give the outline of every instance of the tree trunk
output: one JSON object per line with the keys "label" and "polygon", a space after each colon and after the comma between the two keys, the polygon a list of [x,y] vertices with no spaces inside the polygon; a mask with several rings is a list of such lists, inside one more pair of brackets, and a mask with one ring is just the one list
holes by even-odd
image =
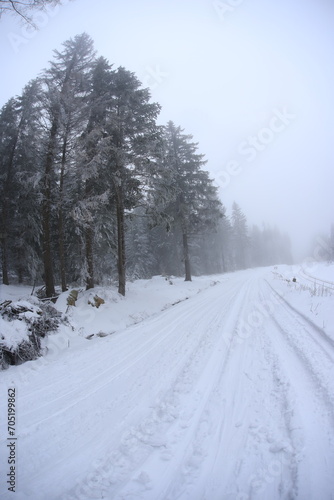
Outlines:
{"label": "tree trunk", "polygon": [[62,292],[66,291],[67,290],[66,279],[66,265],[65,260],[64,237],[64,231],[63,212],[61,207],[60,206],[59,213],[59,220],[58,224],[59,236],[59,252],[60,266],[61,284]]}
{"label": "tree trunk", "polygon": [[[90,219],[86,221],[85,236],[85,253],[87,270],[86,283],[86,290],[94,288],[94,247],[93,243],[94,239],[94,228],[93,223]],[[93,188],[92,184],[92,180],[85,180],[85,196],[87,200],[91,195]]]}
{"label": "tree trunk", "polygon": [[17,271],[18,275],[18,283],[21,284],[23,283],[23,270],[21,266],[20,266]]}
{"label": "tree trunk", "polygon": [[8,218],[8,204],[7,195],[5,191],[4,198],[2,204],[2,233],[0,236],[1,240],[2,254],[2,281],[4,285],[9,285],[8,267],[8,238],[7,234]]}
{"label": "tree trunk", "polygon": [[118,251],[118,259],[117,263],[119,284],[118,291],[121,295],[125,296],[126,276],[126,268],[125,245],[125,239],[124,216],[124,209],[123,194],[121,186],[117,186],[117,191],[116,201],[117,207],[116,206],[117,215],[117,229]]}
{"label": "tree trunk", "polygon": [[225,259],[224,252],[222,252],[221,255],[221,268],[223,273],[227,272],[226,271]]}
{"label": "tree trunk", "polygon": [[59,239],[59,250],[60,268],[61,282],[62,292],[67,291],[66,280],[66,266],[64,242],[64,227],[63,204],[64,178],[66,161],[67,145],[67,138],[68,128],[63,141],[62,155],[60,176],[59,191],[59,219],[58,223]]}
{"label": "tree trunk", "polygon": [[[53,297],[55,293],[53,271],[52,258],[51,241],[50,218],[50,203],[48,199],[43,201],[42,214],[43,240],[43,253],[44,275],[44,279],[46,290],[46,297]],[[45,191],[48,192],[49,188]]]}
{"label": "tree trunk", "polygon": [[185,232],[183,232],[183,248],[184,252],[185,272],[185,281],[192,281],[191,274],[190,262],[189,257],[188,238],[187,233]]}
{"label": "tree trunk", "polygon": [[8,255],[7,240],[7,236],[4,229],[4,231],[2,235],[1,234],[2,246],[2,280],[4,285],[9,285],[8,268]]}
{"label": "tree trunk", "polygon": [[15,153],[22,124],[22,117],[17,129],[17,132],[14,138],[10,154],[8,161],[7,170],[7,174],[4,187],[4,196],[2,202],[2,232],[1,236],[2,242],[2,266],[3,284],[9,285],[8,266],[8,227],[10,223],[9,204],[10,189],[11,185]]}
{"label": "tree trunk", "polygon": [[42,207],[42,217],[43,239],[43,253],[44,275],[44,279],[46,290],[46,297],[53,297],[55,294],[52,259],[51,240],[50,219],[51,215],[50,202],[49,195],[50,197],[50,188],[49,186],[50,182],[46,180],[46,185],[44,194],[45,196]]}
{"label": "tree trunk", "polygon": [[85,233],[86,251],[87,274],[86,281],[86,290],[94,288],[94,263],[93,244],[94,232],[93,228],[90,224],[86,229]]}
{"label": "tree trunk", "polygon": [[42,208],[43,253],[44,277],[47,297],[53,297],[55,294],[52,257],[51,236],[51,176],[54,158],[58,125],[58,119],[56,116],[53,120],[51,128],[47,154],[46,157],[44,177],[44,188]]}

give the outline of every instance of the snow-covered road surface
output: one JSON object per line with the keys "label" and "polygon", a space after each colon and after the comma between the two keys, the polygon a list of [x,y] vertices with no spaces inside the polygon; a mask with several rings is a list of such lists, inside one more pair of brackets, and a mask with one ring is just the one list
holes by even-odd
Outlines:
{"label": "snow-covered road surface", "polygon": [[[17,387],[17,433],[18,441],[17,491],[14,495],[1,485],[2,498],[45,500],[91,500],[95,499],[136,500],[260,500],[268,499],[334,500],[334,342],[327,332],[284,301],[284,288],[267,268],[231,273],[219,283],[141,323],[107,337],[94,339],[75,349],[64,350],[46,364],[31,362],[19,367],[12,367],[0,376],[4,382],[2,393],[13,384]],[[1,440],[1,466],[6,468],[4,461],[5,443]]]}

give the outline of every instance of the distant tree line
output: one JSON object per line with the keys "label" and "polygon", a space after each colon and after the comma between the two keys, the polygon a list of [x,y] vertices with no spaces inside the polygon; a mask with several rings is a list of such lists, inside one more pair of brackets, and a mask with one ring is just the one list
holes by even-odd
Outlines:
{"label": "distant tree line", "polygon": [[150,102],[150,94],[133,73],[122,67],[114,69],[104,57],[96,57],[92,41],[86,33],[64,42],[62,51],[54,51],[54,58],[42,75],[28,83],[20,96],[10,99],[0,111],[0,149],[1,245],[2,279],[5,285],[11,281],[45,283],[45,295],[50,298],[56,294],[55,286],[59,285],[64,292],[70,284],[85,284],[88,290],[98,283],[107,283],[117,278],[119,293],[125,295],[126,279],[147,278],[155,274],[185,274],[186,280],[191,280],[191,274],[215,273],[258,265],[291,261],[288,237],[270,228],[248,230],[246,218],[237,204],[233,205],[231,220],[227,217],[212,180],[206,170],[204,156],[198,152],[198,145],[179,127],[170,122],[165,126],[157,125],[160,104]]}

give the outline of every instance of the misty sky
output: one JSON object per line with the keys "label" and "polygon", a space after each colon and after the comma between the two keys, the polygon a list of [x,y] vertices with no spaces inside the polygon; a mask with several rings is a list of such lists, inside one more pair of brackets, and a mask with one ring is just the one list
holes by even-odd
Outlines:
{"label": "misty sky", "polygon": [[297,259],[312,251],[309,245],[313,233],[328,233],[330,225],[334,220],[334,69],[333,60],[334,38],[334,2],[329,0],[129,0],[124,2],[112,0],[74,0],[35,18],[40,30],[32,32],[11,16],[0,19],[1,67],[1,106],[12,96],[20,93],[24,85],[46,67],[54,49],[60,49],[63,41],[85,31],[93,38],[98,54],[104,56],[116,67],[121,65],[134,72],[144,85],[151,88],[152,100],[162,104],[159,124],[171,120],[193,136],[208,161],[207,167],[220,189],[220,196],[229,214],[233,200],[238,202],[248,219],[249,225],[267,223],[277,225],[290,233]]}

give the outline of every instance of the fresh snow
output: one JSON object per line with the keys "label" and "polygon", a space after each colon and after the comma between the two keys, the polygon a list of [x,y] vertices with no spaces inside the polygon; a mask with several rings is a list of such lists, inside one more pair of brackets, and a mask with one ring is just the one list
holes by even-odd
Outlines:
{"label": "fresh snow", "polygon": [[[38,319],[40,310],[33,302],[37,299],[33,298],[31,302],[22,299],[18,301],[15,300],[15,287],[11,287],[10,293],[5,298],[12,297],[8,300],[12,300],[11,304],[13,307],[20,306],[28,309],[18,314],[19,318],[17,319],[12,319],[10,322],[5,320],[0,316],[0,338],[2,346],[14,349],[23,341],[27,341],[29,340],[27,328],[27,324],[23,321],[24,317],[28,320]],[[1,291],[5,293],[5,286],[1,284]],[[22,290],[17,290],[19,297]],[[2,302],[2,296],[0,293],[0,302]]]}
{"label": "fresh snow", "polygon": [[[318,263],[311,270],[295,266],[280,266],[198,278],[189,283],[179,279],[158,277],[129,284],[126,298],[121,297],[111,288],[97,288],[89,292],[80,291],[76,306],[67,306],[67,293],[61,295],[55,306],[67,317],[58,333],[49,335],[46,341],[47,355],[1,372],[0,441],[1,498],[23,500],[91,500],[95,499],[136,500],[259,500],[267,499],[334,500],[334,352],[333,291],[319,282],[306,281],[305,277],[333,282],[333,267]],[[16,387],[17,420],[16,427],[17,445],[16,494],[7,491],[7,390]],[[22,287],[0,287],[1,299],[28,300],[31,289]],[[106,302],[97,309],[87,303],[96,294]]]}

